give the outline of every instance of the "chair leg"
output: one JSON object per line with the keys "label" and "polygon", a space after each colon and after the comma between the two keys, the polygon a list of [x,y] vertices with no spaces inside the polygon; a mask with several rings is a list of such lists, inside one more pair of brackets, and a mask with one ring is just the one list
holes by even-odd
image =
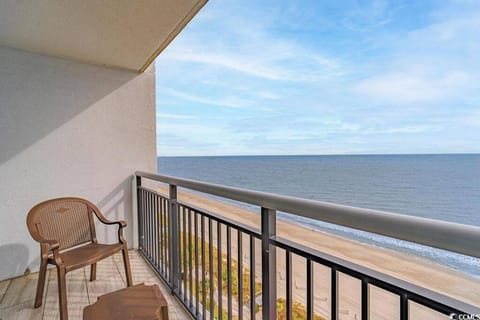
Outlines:
{"label": "chair leg", "polygon": [[59,301],[60,316],[60,320],[68,320],[67,299],[66,275],[66,271],[65,268],[59,267],[57,266],[58,283]]}
{"label": "chair leg", "polygon": [[94,263],[91,265],[90,276],[90,281],[95,281],[96,279],[96,263]]}
{"label": "chair leg", "polygon": [[39,276],[38,280],[37,287],[35,302],[34,307],[37,308],[41,306],[42,304],[44,289],[46,277],[47,265],[47,259],[42,258],[39,272]]}
{"label": "chair leg", "polygon": [[131,270],[129,261],[128,250],[128,249],[125,245],[123,249],[122,248],[122,253],[124,262],[124,266],[126,275],[127,286],[129,287],[133,285],[132,280]]}

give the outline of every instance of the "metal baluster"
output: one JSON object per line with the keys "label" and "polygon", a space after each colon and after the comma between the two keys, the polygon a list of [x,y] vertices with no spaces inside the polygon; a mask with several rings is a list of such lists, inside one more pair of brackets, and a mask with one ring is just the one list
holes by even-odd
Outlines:
{"label": "metal baluster", "polygon": [[153,207],[152,194],[149,190],[148,194],[148,198],[149,216],[149,226],[148,224],[149,232],[149,256],[152,263],[154,266],[154,258],[153,254],[154,250],[153,248],[154,244],[154,235],[152,227],[153,227]]}
{"label": "metal baluster", "polygon": [[169,226],[170,220],[169,222],[170,208],[170,201],[167,199],[164,200],[165,204],[164,225],[164,241],[165,243],[164,248],[165,262],[165,266],[167,277],[167,281],[170,282],[170,270],[169,266],[170,264],[170,260],[169,251],[170,243],[169,236],[170,238]]}
{"label": "metal baluster", "polygon": [[198,246],[198,215],[196,211],[194,211],[194,220],[195,228],[194,232],[195,242],[195,282],[196,284],[195,289],[196,295],[195,293],[196,300],[195,298],[196,308],[196,318],[198,318],[200,314],[199,307],[199,273],[198,267],[199,263]]}
{"label": "metal baluster", "polygon": [[336,320],[337,318],[337,310],[338,292],[337,287],[338,279],[338,275],[336,269],[337,268],[332,267],[331,270],[331,318],[332,320]]}
{"label": "metal baluster", "polygon": [[138,234],[138,245],[141,251],[142,247],[142,216],[141,207],[140,192],[141,192],[139,188],[141,187],[141,178],[140,176],[136,176],[136,190],[137,210],[137,214]]}
{"label": "metal baluster", "polygon": [[169,241],[170,259],[170,270],[171,286],[172,292],[176,292],[179,287],[179,244],[178,224],[177,199],[177,187],[174,185],[170,185],[169,191],[170,205],[170,217],[169,221],[170,229]]}
{"label": "metal baluster", "polygon": [[222,320],[223,315],[222,290],[222,263],[223,265],[222,256],[222,239],[221,230],[222,226],[220,222],[217,222],[217,259],[218,277],[217,281],[218,291],[218,320]]}
{"label": "metal baluster", "polygon": [[147,252],[149,260],[149,261],[153,260],[151,258],[151,217],[150,198],[150,192],[148,191],[147,190],[145,195],[146,199],[147,225],[146,223],[147,231]]}
{"label": "metal baluster", "polygon": [[142,196],[141,194],[142,199],[142,203],[143,219],[144,222],[143,227],[143,251],[147,257],[148,254],[147,246],[148,238],[148,229],[147,231],[148,220],[146,198],[146,194],[145,190],[142,190]]}
{"label": "metal baluster", "polygon": [[285,252],[286,258],[286,318],[287,320],[291,320],[292,318],[292,256],[291,252],[287,249]]}
{"label": "metal baluster", "polygon": [[191,310],[193,306],[193,298],[192,300],[193,293],[193,289],[192,268],[192,264],[193,260],[192,253],[193,255],[192,249],[193,251],[192,242],[192,213],[190,209],[188,209],[188,243],[189,251],[188,249],[189,265],[189,306]]}
{"label": "metal baluster", "polygon": [[250,237],[250,289],[250,317],[251,319],[255,319],[255,304],[255,271],[255,239],[251,234]]}
{"label": "metal baluster", "polygon": [[180,203],[179,205],[177,201],[176,208],[176,213],[177,217],[176,222],[176,230],[177,252],[177,270],[176,274],[177,284],[177,291],[180,299],[181,299],[182,293],[182,264],[181,235],[181,212]]}
{"label": "metal baluster", "polygon": [[368,308],[369,304],[368,289],[368,280],[367,278],[363,278],[362,280],[361,287],[361,306],[362,304],[361,310],[362,320],[368,320]]}
{"label": "metal baluster", "polygon": [[144,243],[143,245],[144,233],[143,229],[144,224],[143,220],[144,218],[143,208],[142,197],[142,190],[138,188],[137,196],[137,200],[139,228],[139,245],[140,251],[144,252]]}
{"label": "metal baluster", "polygon": [[182,276],[183,284],[183,298],[185,302],[187,298],[187,240],[186,219],[186,208],[182,206],[182,211],[183,215],[182,220],[183,228],[182,233],[183,231],[183,272]]}
{"label": "metal baluster", "polygon": [[154,251],[155,259],[155,265],[157,271],[159,268],[159,253],[158,255],[159,249],[159,243],[158,222],[159,213],[158,202],[158,196],[157,194],[153,194],[154,208],[154,225],[152,225],[152,229],[154,230],[155,240],[155,253]]}
{"label": "metal baluster", "polygon": [[177,224],[179,247],[179,253],[178,257],[179,261],[178,278],[178,297],[181,301],[184,294],[183,281],[183,257],[184,251],[183,244],[184,246],[181,225],[182,227],[182,216],[183,206],[179,204],[177,206],[177,211],[178,215]]}
{"label": "metal baluster", "polygon": [[238,298],[238,318],[241,320],[243,319],[243,264],[243,252],[242,233],[239,229],[237,232],[237,270]]}
{"label": "metal baluster", "polygon": [[213,245],[212,224],[212,219],[208,218],[208,228],[209,250],[209,287],[210,311],[210,319],[213,320],[214,312],[214,294],[213,267]]}
{"label": "metal baluster", "polygon": [[202,272],[202,319],[206,320],[206,274],[205,276],[206,270],[206,265],[205,261],[206,256],[205,247],[205,218],[203,214],[201,214],[201,250]]}
{"label": "metal baluster", "polygon": [[164,243],[163,222],[163,217],[165,213],[165,208],[164,210],[165,203],[164,198],[160,196],[160,207],[159,226],[160,246],[160,270],[163,276],[165,277],[165,270],[164,266],[165,262],[164,255],[164,247],[165,243]]}
{"label": "metal baluster", "polygon": [[314,299],[313,290],[314,273],[313,272],[313,263],[311,259],[307,258],[307,266],[306,270],[307,274],[307,317],[308,320],[313,320]]}
{"label": "metal baluster", "polygon": [[145,199],[145,191],[143,190],[141,190],[141,195],[142,215],[142,225],[143,229],[142,234],[142,251],[146,254],[147,254],[146,250],[147,232],[146,228],[147,224],[147,213]]}
{"label": "metal baluster", "polygon": [[232,258],[231,253],[231,230],[230,226],[227,226],[227,279],[228,291],[227,295],[228,307],[227,313],[228,311],[228,320],[232,320],[232,283],[231,274],[232,270],[231,261]]}
{"label": "metal baluster", "polygon": [[405,293],[400,295],[400,320],[408,320],[409,316],[409,310],[408,295]]}

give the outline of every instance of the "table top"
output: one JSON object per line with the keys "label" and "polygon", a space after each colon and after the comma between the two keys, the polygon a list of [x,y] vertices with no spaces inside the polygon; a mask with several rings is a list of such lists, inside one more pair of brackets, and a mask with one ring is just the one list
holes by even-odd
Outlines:
{"label": "table top", "polygon": [[148,320],[153,319],[160,320],[164,320],[168,319],[168,312],[167,303],[158,286],[157,285],[147,286],[143,284],[133,286],[100,296],[97,301],[93,304],[84,308],[83,315],[83,320],[100,319],[104,319],[129,320],[133,319],[140,320]]}

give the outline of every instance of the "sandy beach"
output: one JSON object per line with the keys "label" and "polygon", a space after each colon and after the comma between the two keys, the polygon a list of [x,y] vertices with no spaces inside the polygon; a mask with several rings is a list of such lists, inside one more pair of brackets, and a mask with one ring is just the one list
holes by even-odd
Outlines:
{"label": "sandy beach", "polygon": [[[369,268],[478,306],[480,305],[480,280],[474,278],[455,270],[423,258],[387,249],[380,248],[357,242],[334,235],[309,229],[305,227],[278,219],[277,224],[277,235],[304,245]],[[191,205],[220,215],[248,226],[259,229],[260,225],[260,215],[243,208],[188,192],[179,189],[178,196],[180,201]],[[339,319],[346,320],[360,319],[360,281],[343,274],[339,274],[339,315]],[[370,305],[370,319],[399,319],[398,296],[370,285],[369,289]],[[330,313],[330,269],[315,263],[314,268],[314,312],[328,320]],[[303,258],[293,256],[293,296],[294,300],[304,303],[306,293],[305,262]],[[285,297],[285,255],[283,250],[277,250],[277,298]],[[411,319],[447,319],[449,318],[410,302],[410,313]],[[261,267],[260,242],[256,243],[256,276],[258,282],[261,278]],[[244,267],[248,266],[249,260],[248,243],[249,239],[244,234],[243,240],[244,254]],[[232,233],[232,250],[236,257],[236,233]],[[166,194],[166,187],[162,186],[159,190]],[[222,238],[222,247],[225,248],[226,240]]]}

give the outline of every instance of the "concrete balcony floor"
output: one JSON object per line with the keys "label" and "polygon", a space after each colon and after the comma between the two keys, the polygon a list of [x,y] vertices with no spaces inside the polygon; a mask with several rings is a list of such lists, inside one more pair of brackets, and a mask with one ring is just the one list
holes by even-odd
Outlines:
{"label": "concrete balcony floor", "polygon": [[[38,273],[0,282],[0,320],[29,319],[35,320],[46,319],[59,319],[59,312],[56,269],[50,269],[47,274],[47,278],[42,306],[35,309],[33,307],[37,283]],[[90,267],[83,268],[67,273],[67,295],[69,320],[82,319],[82,312],[84,307],[95,302],[98,296],[126,287],[125,276],[121,253],[105,259],[97,263],[97,281],[89,282]],[[136,250],[129,250],[134,285],[142,282],[148,284],[158,284],[168,302],[169,314],[169,319],[174,320],[179,319],[190,319],[189,315],[169,292],[169,290],[159,279]]]}

